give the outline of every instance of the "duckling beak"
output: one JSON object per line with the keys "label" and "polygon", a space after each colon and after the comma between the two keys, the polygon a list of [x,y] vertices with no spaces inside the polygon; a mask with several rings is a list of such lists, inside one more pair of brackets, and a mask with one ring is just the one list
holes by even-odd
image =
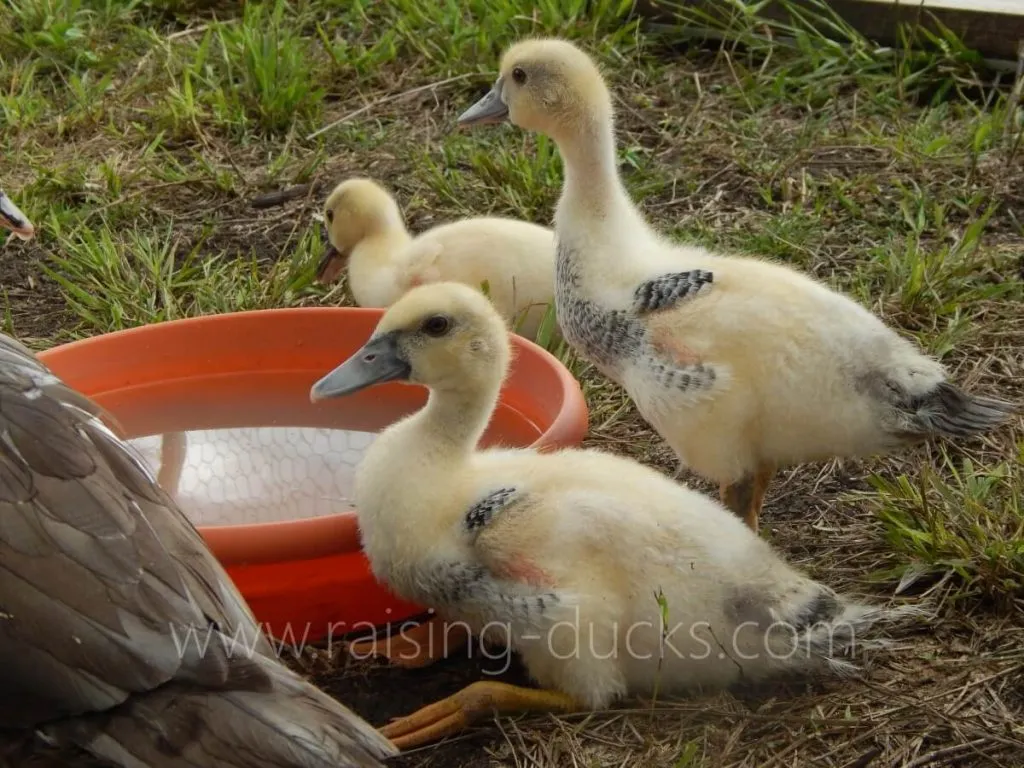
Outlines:
{"label": "duckling beak", "polygon": [[490,92],[460,115],[457,122],[460,127],[489,124],[499,124],[509,119],[509,108],[502,99],[503,78],[499,77]]}
{"label": "duckling beak", "polygon": [[326,284],[334,283],[339,279],[347,261],[348,253],[340,251],[328,242],[324,253],[317,267],[316,279],[321,283]]}
{"label": "duckling beak", "polygon": [[33,224],[27,218],[4,193],[0,191],[0,227],[9,229],[20,239],[27,241],[34,237],[35,231]]}
{"label": "duckling beak", "polygon": [[408,379],[412,368],[401,356],[398,345],[398,335],[393,332],[373,337],[359,350],[343,363],[314,384],[310,391],[310,401],[314,402],[349,395],[376,384],[388,381]]}

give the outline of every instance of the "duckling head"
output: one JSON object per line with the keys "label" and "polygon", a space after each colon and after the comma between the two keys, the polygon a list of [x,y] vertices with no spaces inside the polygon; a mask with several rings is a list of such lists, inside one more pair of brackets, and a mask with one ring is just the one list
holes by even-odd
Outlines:
{"label": "duckling head", "polygon": [[327,198],[324,210],[328,247],[318,266],[317,277],[323,283],[335,282],[346,264],[351,251],[364,239],[399,229],[404,231],[405,226],[401,211],[394,199],[386,190],[372,180],[363,178],[353,178],[339,183]]}
{"label": "duckling head", "polygon": [[33,239],[35,232],[33,224],[21,210],[0,190],[0,227],[11,230],[17,237],[25,241]]}
{"label": "duckling head", "polygon": [[511,355],[507,326],[486,296],[465,284],[450,282],[439,282],[413,288],[387,309],[369,340],[352,356],[317,382],[311,389],[310,398],[315,401],[352,394],[375,384],[393,380],[401,380],[424,385],[437,392],[487,393],[496,395],[509,367]]}
{"label": "duckling head", "polygon": [[458,118],[459,126],[470,126],[508,121],[521,128],[546,134],[557,141],[570,140],[581,131],[596,121],[607,122],[612,118],[611,97],[597,65],[584,51],[564,40],[551,38],[522,41],[511,46],[502,57],[499,76],[490,92]]}

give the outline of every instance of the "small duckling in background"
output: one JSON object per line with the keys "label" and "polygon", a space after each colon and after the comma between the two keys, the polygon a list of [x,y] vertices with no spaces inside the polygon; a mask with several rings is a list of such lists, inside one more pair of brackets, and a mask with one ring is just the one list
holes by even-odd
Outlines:
{"label": "small duckling in background", "polygon": [[934,437],[962,438],[984,432],[1002,423],[1017,407],[999,400],[965,393],[949,380],[945,368],[856,302],[792,268],[766,260],[730,256],[672,242],[653,231],[630,198],[618,174],[611,95],[597,67],[583,51],[561,39],[518,42],[505,52],[494,89],[459,117],[461,127],[508,121],[525,129],[546,134],[557,144],[565,165],[564,185],[556,211],[556,307],[564,338],[583,357],[627,390],[640,412],[674,450],[683,465],[720,485],[721,498],[756,531],[766,489],[775,472],[783,466],[838,457],[862,457],[892,452]]}
{"label": "small duckling in background", "polygon": [[882,609],[853,602],[787,565],[772,548],[718,503],[632,460],[594,450],[475,449],[494,411],[511,360],[509,337],[501,317],[481,293],[455,282],[415,287],[387,310],[366,345],[312,387],[313,401],[352,394],[380,382],[402,380],[430,387],[427,406],[380,432],[356,471],[354,494],[364,548],[376,576],[399,594],[488,639],[504,639],[520,656],[542,691],[488,681],[475,683],[451,697],[383,727],[380,731],[403,750],[451,734],[491,711],[569,711],[603,709],[624,695],[720,688],[738,681],[805,672],[847,673],[854,667],[844,657],[872,626],[921,609]]}
{"label": "small duckling in background", "polygon": [[[0,670],[0,731],[21,753],[17,766],[46,750],[61,760],[77,747],[110,766],[178,768],[378,768],[397,750],[370,725],[282,664],[235,586],[183,513],[157,484],[139,455],[107,425],[114,421],[91,400],[67,386],[18,341],[0,333]],[[35,230],[25,216],[0,193],[0,225],[31,237]]]}
{"label": "small duckling in background", "polygon": [[355,177],[339,184],[328,197],[324,211],[329,247],[318,268],[318,278],[323,282],[335,282],[347,264],[349,284],[354,301],[360,306],[385,308],[414,286],[442,281],[457,281],[479,289],[486,283],[490,299],[516,332],[534,341],[548,308],[554,301],[554,236],[551,230],[525,221],[496,217],[470,218],[439,225],[414,237],[407,230],[401,211],[392,196],[375,181]]}

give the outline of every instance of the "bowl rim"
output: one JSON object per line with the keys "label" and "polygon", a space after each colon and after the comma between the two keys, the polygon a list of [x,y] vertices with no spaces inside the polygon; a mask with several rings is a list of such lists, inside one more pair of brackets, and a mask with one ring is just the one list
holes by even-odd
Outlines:
{"label": "bowl rim", "polygon": [[[357,513],[351,510],[327,515],[286,520],[234,525],[195,526],[224,566],[262,564],[328,557],[358,551],[361,547]],[[538,358],[555,373],[563,404],[551,423],[533,443],[526,447],[537,450],[548,450],[580,444],[588,431],[589,413],[580,383],[564,364],[545,348],[509,330],[513,352],[512,367],[524,352]],[[333,306],[314,306],[259,309],[188,317],[137,326],[88,337],[52,347],[36,354],[49,368],[51,358],[69,348],[88,351],[89,347],[110,344],[112,340],[132,338],[149,334],[162,327],[197,328],[252,318],[274,316],[278,321],[290,316],[337,315],[361,315],[379,320],[386,310],[382,308]],[[116,391],[112,389],[97,393],[83,393],[90,397]],[[422,388],[419,384],[402,383],[406,386]]]}

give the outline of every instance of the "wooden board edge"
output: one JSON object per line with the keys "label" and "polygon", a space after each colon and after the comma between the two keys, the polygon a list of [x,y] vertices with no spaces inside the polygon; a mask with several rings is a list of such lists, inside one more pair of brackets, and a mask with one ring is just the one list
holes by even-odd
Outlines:
{"label": "wooden board edge", "polygon": [[[971,6],[971,0],[959,0],[961,7],[950,7],[951,2],[940,6],[922,6],[920,2],[888,2],[877,0],[829,0],[829,4],[837,14],[865,37],[883,45],[900,45],[900,25],[919,25],[935,33],[939,32],[940,25],[955,33],[965,45],[986,57],[1015,63],[1024,53],[1024,1],[1020,13],[1002,13]],[[635,0],[633,10],[635,14],[654,21],[667,22],[673,18],[673,7],[686,6],[711,8],[726,5],[720,0]],[[777,1],[773,0],[760,10],[760,16],[783,21],[789,17]]]}

